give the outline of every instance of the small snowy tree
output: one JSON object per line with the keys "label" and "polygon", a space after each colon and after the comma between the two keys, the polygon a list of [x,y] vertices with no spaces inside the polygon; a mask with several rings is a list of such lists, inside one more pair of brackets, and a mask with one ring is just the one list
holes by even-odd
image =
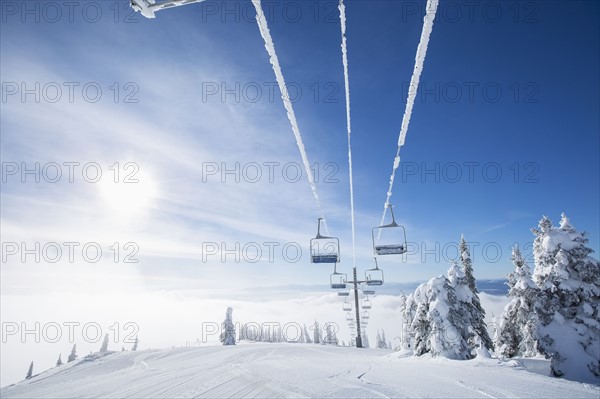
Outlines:
{"label": "small snowy tree", "polygon": [[77,357],[76,349],[76,345],[75,343],[70,354],[67,361],[68,363],[73,361],[77,359],[78,355]]}
{"label": "small snowy tree", "polygon": [[550,219],[544,216],[539,223],[538,229],[532,229],[534,236],[534,256],[535,264],[534,279],[540,290],[539,302],[535,308],[539,320],[538,335],[538,348],[542,353],[551,358],[551,373],[555,376],[565,376],[584,381],[597,383],[600,375],[600,262],[592,257],[593,250],[587,246],[588,240],[585,233],[579,233],[573,227],[563,212],[559,227],[553,227]]}
{"label": "small snowy tree", "polygon": [[29,367],[27,374],[25,378],[27,379],[31,379],[33,375],[33,369],[34,365],[33,361],[32,361]]}
{"label": "small snowy tree", "polygon": [[475,278],[473,272],[473,268],[469,250],[464,235],[461,235],[461,239],[459,248],[461,261],[467,284],[471,292],[471,301],[467,306],[470,318],[470,336],[468,342],[472,352],[476,352],[481,343],[485,348],[489,350],[493,349],[493,343],[487,330],[487,327],[484,321],[485,317],[485,311],[481,305]]}
{"label": "small snowy tree", "polygon": [[539,291],[532,279],[530,271],[516,245],[512,252],[512,260],[516,270],[508,275],[508,282],[509,288],[508,297],[512,299],[505,307],[498,323],[494,338],[497,354],[504,357],[523,356],[537,356],[537,317],[535,313],[535,306]]}
{"label": "small snowy tree", "polygon": [[376,346],[377,348],[381,348],[381,335],[379,331],[380,330],[377,330],[376,341]]}
{"label": "small snowy tree", "polygon": [[138,346],[138,336],[136,336],[135,339],[132,349],[132,351],[136,351]]}
{"label": "small snowy tree", "polygon": [[402,335],[400,349],[404,352],[409,353],[413,351],[414,345],[414,328],[413,324],[416,314],[417,307],[417,303],[414,297],[414,293],[410,293],[406,298],[404,309],[402,329]]}
{"label": "small snowy tree", "polygon": [[311,338],[308,330],[306,326],[307,325],[303,325],[303,335],[306,343],[312,343],[312,339]]}
{"label": "small snowy tree", "polygon": [[385,332],[382,328],[381,337],[381,344],[380,348],[383,349],[388,349],[387,346],[387,341],[385,333]]}
{"label": "small snowy tree", "polygon": [[62,359],[61,358],[61,354],[59,354],[59,357],[56,363],[57,368],[58,367],[63,365]]}
{"label": "small snowy tree", "polygon": [[314,326],[314,333],[313,342],[316,344],[320,344],[321,342],[321,336],[320,329],[318,321],[315,321]]}
{"label": "small snowy tree", "polygon": [[221,334],[221,341],[223,345],[235,345],[235,327],[232,318],[232,314],[233,310],[231,307],[227,307],[226,316],[225,320],[223,324],[223,331]]}
{"label": "small snowy tree", "polygon": [[109,335],[110,334],[106,333],[102,345],[100,349],[100,353],[103,353],[108,351]]}

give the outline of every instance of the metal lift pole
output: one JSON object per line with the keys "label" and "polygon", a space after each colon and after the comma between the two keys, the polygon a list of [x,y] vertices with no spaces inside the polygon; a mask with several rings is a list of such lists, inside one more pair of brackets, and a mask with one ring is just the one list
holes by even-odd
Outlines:
{"label": "metal lift pole", "polygon": [[358,288],[357,269],[354,265],[353,272],[354,295],[355,301],[355,305],[356,319],[357,323],[356,326],[357,330],[356,345],[357,348],[363,348],[361,332],[360,319],[360,312],[358,294]]}

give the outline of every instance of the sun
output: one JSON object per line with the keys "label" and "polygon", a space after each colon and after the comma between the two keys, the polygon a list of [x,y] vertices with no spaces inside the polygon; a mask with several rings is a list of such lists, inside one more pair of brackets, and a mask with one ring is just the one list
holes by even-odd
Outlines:
{"label": "sun", "polygon": [[157,185],[150,175],[140,173],[133,179],[116,182],[111,178],[103,178],[97,183],[103,202],[111,211],[119,216],[134,216],[142,213],[150,208],[157,194]]}

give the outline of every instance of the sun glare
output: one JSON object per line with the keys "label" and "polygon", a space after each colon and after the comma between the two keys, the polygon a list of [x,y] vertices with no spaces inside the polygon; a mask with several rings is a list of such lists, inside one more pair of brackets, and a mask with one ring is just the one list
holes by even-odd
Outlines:
{"label": "sun glare", "polygon": [[98,182],[100,193],[103,201],[109,209],[120,216],[132,216],[141,214],[146,210],[151,207],[153,200],[156,196],[157,192],[157,188],[155,182],[148,174],[140,174],[133,179],[116,182],[112,179],[103,179]]}

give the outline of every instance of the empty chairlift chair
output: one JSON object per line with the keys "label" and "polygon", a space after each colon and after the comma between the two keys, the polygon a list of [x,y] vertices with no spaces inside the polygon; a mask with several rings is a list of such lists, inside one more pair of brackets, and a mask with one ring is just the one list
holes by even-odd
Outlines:
{"label": "empty chairlift chair", "polygon": [[383,285],[384,279],[383,272],[382,270],[378,268],[377,260],[375,257],[375,268],[366,270],[365,273],[365,281],[367,286],[378,286]]}
{"label": "empty chairlift chair", "polygon": [[343,304],[343,310],[347,312],[350,312],[352,309],[352,303],[347,301],[346,300]]}
{"label": "empty chairlift chair", "polygon": [[370,287],[365,284],[362,284],[361,289],[364,295],[375,295],[376,292],[375,292],[374,288]]}
{"label": "empty chairlift chair", "polygon": [[339,250],[339,239],[335,237],[330,237],[321,235],[320,230],[321,222],[322,218],[318,218],[318,229],[316,237],[310,240],[311,262],[314,263],[337,263],[340,261]]}
{"label": "empty chairlift chair", "polygon": [[343,273],[339,273],[334,270],[334,273],[331,275],[330,280],[330,284],[332,289],[346,289],[347,285],[346,283],[347,279],[347,275]]}
{"label": "empty chairlift chair", "polygon": [[406,253],[407,251],[406,235],[404,227],[397,224],[395,218],[393,211],[393,206],[388,205],[392,218],[392,223],[372,228],[372,236],[373,248],[375,255],[397,255]]}
{"label": "empty chairlift chair", "polygon": [[363,311],[361,315],[361,318],[366,320],[369,319],[369,313],[367,311]]}
{"label": "empty chairlift chair", "polygon": [[348,297],[350,293],[349,290],[345,289],[343,290],[339,290],[337,294],[338,296],[347,297]]}
{"label": "empty chairlift chair", "polygon": [[363,309],[367,310],[372,308],[372,306],[371,301],[367,298],[363,300],[362,305],[362,309]]}

